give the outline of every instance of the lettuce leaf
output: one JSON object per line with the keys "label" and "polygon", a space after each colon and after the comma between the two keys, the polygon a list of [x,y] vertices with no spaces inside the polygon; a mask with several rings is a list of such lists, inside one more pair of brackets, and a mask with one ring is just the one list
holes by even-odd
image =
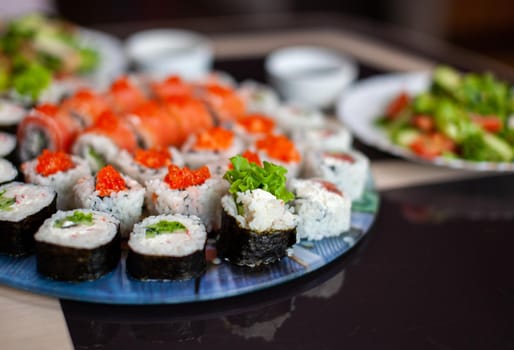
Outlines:
{"label": "lettuce leaf", "polygon": [[250,190],[261,189],[273,194],[276,198],[287,202],[294,199],[294,194],[290,192],[286,188],[286,178],[287,168],[264,161],[262,167],[249,161],[240,154],[230,159],[234,169],[228,170],[223,177],[231,184],[229,192],[234,195],[239,192],[244,192]]}

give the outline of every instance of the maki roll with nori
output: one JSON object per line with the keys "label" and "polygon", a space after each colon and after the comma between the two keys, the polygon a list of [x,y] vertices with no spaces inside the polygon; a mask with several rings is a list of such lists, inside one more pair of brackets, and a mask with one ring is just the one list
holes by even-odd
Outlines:
{"label": "maki roll with nori", "polygon": [[22,164],[21,168],[25,178],[25,181],[36,184],[48,186],[52,187],[58,193],[57,205],[57,209],[62,210],[66,210],[75,208],[73,193],[73,187],[79,179],[90,174],[90,169],[86,161],[76,156],[71,156],[61,151],[54,151],[44,150],[42,154],[35,159]]}
{"label": "maki roll with nori", "polygon": [[0,186],[0,252],[15,256],[24,255],[30,253],[34,250],[34,235],[43,222],[56,211],[56,193],[49,187],[35,185],[15,182]]}
{"label": "maki roll with nori", "polygon": [[295,198],[293,194],[286,189],[286,168],[264,161],[263,168],[241,156],[232,157],[233,170],[226,171],[225,178],[231,183],[230,194],[223,197],[221,202],[223,210],[222,219],[222,226],[217,243],[218,255],[236,265],[252,267],[273,263],[286,256],[290,247],[297,242],[296,233],[297,217],[293,214],[291,208],[285,203]]}
{"label": "maki roll with nori", "polygon": [[110,214],[86,209],[67,211],[59,211],[44,222],[35,235],[36,245],[37,271],[43,275],[52,279],[64,281],[83,281],[96,279],[113,270],[119,262],[121,254],[120,245],[119,221]]}
{"label": "maki roll with nori", "polygon": [[145,193],[145,189],[135,180],[118,172],[111,166],[108,165],[98,171],[95,176],[87,176],[79,179],[73,189],[75,193],[75,200],[77,207],[101,211],[110,213],[120,220],[120,231],[123,238],[127,238],[134,225],[139,220],[142,214]]}
{"label": "maki roll with nori", "polygon": [[205,228],[198,216],[174,215],[167,215],[151,216],[136,224],[128,242],[129,250],[127,261],[127,273],[132,277],[143,280],[181,280],[194,278],[200,276],[206,268],[205,247],[207,236]]}

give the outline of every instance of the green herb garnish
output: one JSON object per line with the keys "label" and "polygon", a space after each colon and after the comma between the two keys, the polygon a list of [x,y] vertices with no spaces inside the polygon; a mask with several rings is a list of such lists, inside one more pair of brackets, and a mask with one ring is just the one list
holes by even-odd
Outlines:
{"label": "green herb garnish", "polygon": [[89,213],[87,214],[79,211],[75,211],[72,215],[67,216],[61,219],[56,220],[53,227],[63,228],[67,228],[79,225],[84,225],[89,226],[93,225],[93,214]]}
{"label": "green herb garnish", "polygon": [[0,210],[7,211],[9,211],[13,209],[12,207],[16,201],[15,198],[4,197],[4,195],[6,192],[6,190],[4,190],[0,192]]}
{"label": "green herb garnish", "polygon": [[87,154],[87,156],[91,158],[95,163],[97,167],[97,169],[100,169],[106,166],[107,164],[104,157],[99,153],[92,147],[88,147]]}
{"label": "green herb garnish", "polygon": [[293,193],[289,192],[286,188],[286,178],[287,168],[264,161],[262,167],[249,161],[240,154],[230,159],[234,169],[226,171],[224,177],[231,184],[229,192],[235,196],[238,192],[244,192],[249,190],[262,189],[272,194],[278,199],[287,202],[295,198]]}
{"label": "green herb garnish", "polygon": [[187,231],[186,226],[181,223],[177,221],[170,221],[162,220],[157,223],[147,226],[146,227],[146,238],[152,238],[158,236],[156,235],[165,234],[179,232]]}

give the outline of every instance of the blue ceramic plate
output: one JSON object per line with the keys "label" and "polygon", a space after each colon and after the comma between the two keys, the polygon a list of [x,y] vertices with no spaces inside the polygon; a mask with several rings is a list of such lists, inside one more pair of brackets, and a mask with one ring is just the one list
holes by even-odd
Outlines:
{"label": "blue ceramic plate", "polygon": [[172,304],[224,298],[259,290],[283,283],[311,272],[327,264],[348,251],[366,234],[373,222],[378,209],[379,199],[370,177],[364,196],[359,201],[353,203],[351,222],[351,230],[337,237],[329,238],[314,242],[304,241],[294,246],[292,256],[257,272],[236,267],[224,262],[216,265],[210,264],[205,274],[196,280],[171,282],[142,282],[127,277],[124,258],[114,271],[96,281],[76,283],[60,282],[47,279],[37,273],[35,255],[19,259],[0,255],[0,283],[16,288],[60,298],[91,302],[114,304]]}

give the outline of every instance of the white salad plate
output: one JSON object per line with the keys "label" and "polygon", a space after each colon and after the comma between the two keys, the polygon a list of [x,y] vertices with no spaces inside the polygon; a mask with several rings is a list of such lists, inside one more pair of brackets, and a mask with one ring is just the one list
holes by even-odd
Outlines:
{"label": "white salad plate", "polygon": [[382,151],[413,161],[459,169],[475,171],[507,172],[514,171],[514,162],[476,162],[459,159],[453,159],[442,157],[438,157],[429,160],[418,156],[407,148],[394,144],[385,131],[376,124],[376,120],[382,116],[389,102],[402,91],[412,95],[425,91],[429,88],[431,77],[430,72],[416,72],[414,73],[402,73],[379,75],[359,81],[348,88],[339,99],[336,105],[336,112],[339,119],[351,130],[355,137],[365,144],[376,148]]}

